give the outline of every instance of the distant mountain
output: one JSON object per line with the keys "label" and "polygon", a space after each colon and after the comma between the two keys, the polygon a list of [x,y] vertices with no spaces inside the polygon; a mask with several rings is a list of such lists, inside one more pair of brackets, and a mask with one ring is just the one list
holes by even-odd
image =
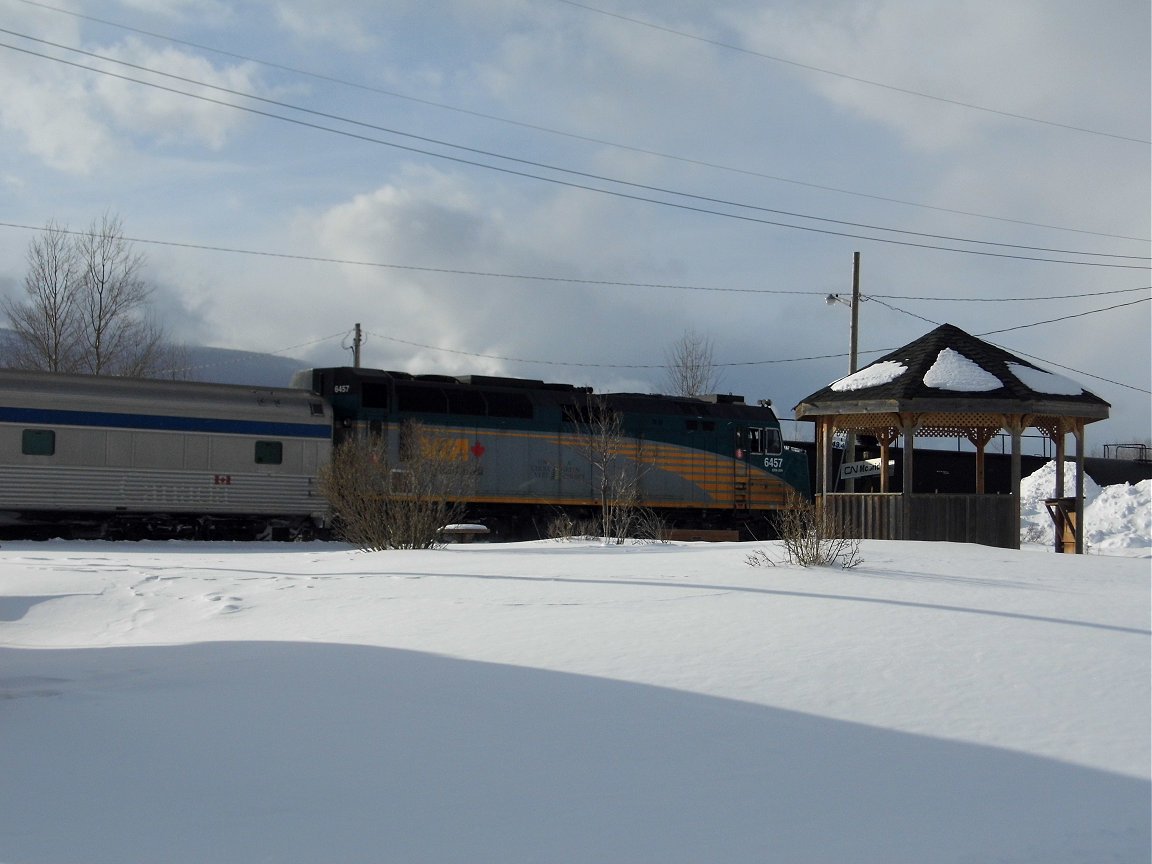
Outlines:
{"label": "distant mountain", "polygon": [[[309,367],[304,361],[282,356],[256,352],[200,346],[181,346],[182,358],[179,363],[183,369],[172,377],[205,382],[235,384],[248,384],[266,387],[283,387],[290,386],[295,373]],[[4,356],[4,346],[11,337],[11,331],[0,327],[0,359]]]}
{"label": "distant mountain", "polygon": [[193,380],[217,383],[248,384],[271,387],[281,387],[290,386],[294,374],[308,366],[302,361],[282,356],[255,352],[197,346],[184,346],[184,350],[188,372],[181,376]]}

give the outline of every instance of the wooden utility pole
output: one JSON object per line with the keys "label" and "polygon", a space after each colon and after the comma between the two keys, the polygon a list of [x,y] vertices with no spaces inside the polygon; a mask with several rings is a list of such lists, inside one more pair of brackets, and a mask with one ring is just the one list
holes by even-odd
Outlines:
{"label": "wooden utility pole", "polygon": [[[851,312],[850,347],[850,374],[858,371],[858,338],[860,294],[860,252],[856,251],[853,256],[853,270]],[[842,463],[855,462],[856,438],[854,433],[850,432],[845,436],[845,449]],[[855,491],[855,480],[851,478],[845,481],[845,491],[850,493]],[[887,470],[886,464],[881,466],[882,475]]]}
{"label": "wooden utility pole", "polygon": [[853,257],[853,286],[851,306],[850,368],[850,373],[858,372],[858,339],[860,295],[860,252],[856,251]]}
{"label": "wooden utility pole", "polygon": [[358,321],[354,326],[353,353],[353,364],[354,368],[361,368],[361,354],[362,336],[361,325]]}

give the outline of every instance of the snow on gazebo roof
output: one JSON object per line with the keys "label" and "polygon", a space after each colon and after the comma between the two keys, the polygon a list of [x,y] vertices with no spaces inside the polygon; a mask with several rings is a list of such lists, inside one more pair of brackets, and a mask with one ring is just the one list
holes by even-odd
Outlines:
{"label": "snow on gazebo roof", "polygon": [[1027,415],[1037,418],[1077,418],[1088,422],[1107,418],[1110,404],[1074,381],[1048,371],[946,323],[918,339],[803,399],[794,409],[797,418],[836,415],[889,415],[906,411],[937,416],[938,421],[948,415],[965,415],[961,425],[970,426],[976,420],[986,426],[1006,414]]}

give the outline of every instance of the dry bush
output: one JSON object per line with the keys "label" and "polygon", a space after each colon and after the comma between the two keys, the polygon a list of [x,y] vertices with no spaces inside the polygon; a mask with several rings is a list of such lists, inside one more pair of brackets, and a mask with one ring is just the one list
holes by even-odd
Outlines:
{"label": "dry bush", "polygon": [[632,526],[631,535],[638,543],[668,543],[668,525],[664,518],[658,513],[650,508],[640,507],[635,510]]}
{"label": "dry bush", "polygon": [[802,566],[837,566],[850,570],[863,562],[860,556],[860,539],[851,537],[850,527],[811,500],[792,495],[785,508],[776,514],[776,526],[779,539],[784,552],[784,561],[778,562],[764,550],[758,550],[747,557],[745,562],[752,566],[773,566],[779,563]]}
{"label": "dry bush", "polygon": [[441,544],[438,533],[444,525],[456,522],[463,516],[464,503],[476,480],[472,467],[455,440],[409,421],[401,430],[398,461],[391,460],[387,438],[380,436],[362,436],[348,439],[334,448],[331,460],[319,473],[318,487],[333,509],[335,531],[342,538],[364,550],[431,548]]}
{"label": "dry bush", "polygon": [[561,540],[584,539],[591,539],[597,537],[600,526],[599,519],[578,518],[566,511],[558,511],[546,525],[546,536],[550,539]]}

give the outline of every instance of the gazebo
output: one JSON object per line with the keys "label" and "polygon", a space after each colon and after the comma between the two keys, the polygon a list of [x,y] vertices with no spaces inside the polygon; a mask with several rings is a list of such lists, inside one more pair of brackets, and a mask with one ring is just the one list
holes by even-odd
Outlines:
{"label": "gazebo", "polygon": [[[1074,539],[1075,552],[1083,553],[1083,514],[1085,425],[1108,417],[1110,404],[1070,379],[1050,372],[947,323],[804,399],[794,409],[796,418],[815,421],[818,459],[816,489],[819,506],[830,510],[860,537],[885,539],[950,540],[1013,548],[1020,545],[1021,442],[1025,428],[1037,428],[1055,443],[1057,474],[1053,513],[1058,522],[1058,549],[1062,528]],[[914,438],[963,436],[975,446],[973,494],[926,494],[914,492]],[[836,493],[830,479],[833,434],[837,431],[875,437],[880,447],[880,493]],[[1011,495],[986,494],[984,478],[985,446],[1003,429],[1011,435]],[[1075,435],[1077,472],[1075,499],[1063,499],[1066,434]],[[888,490],[889,449],[900,439],[903,445],[902,488],[898,494]]]}

